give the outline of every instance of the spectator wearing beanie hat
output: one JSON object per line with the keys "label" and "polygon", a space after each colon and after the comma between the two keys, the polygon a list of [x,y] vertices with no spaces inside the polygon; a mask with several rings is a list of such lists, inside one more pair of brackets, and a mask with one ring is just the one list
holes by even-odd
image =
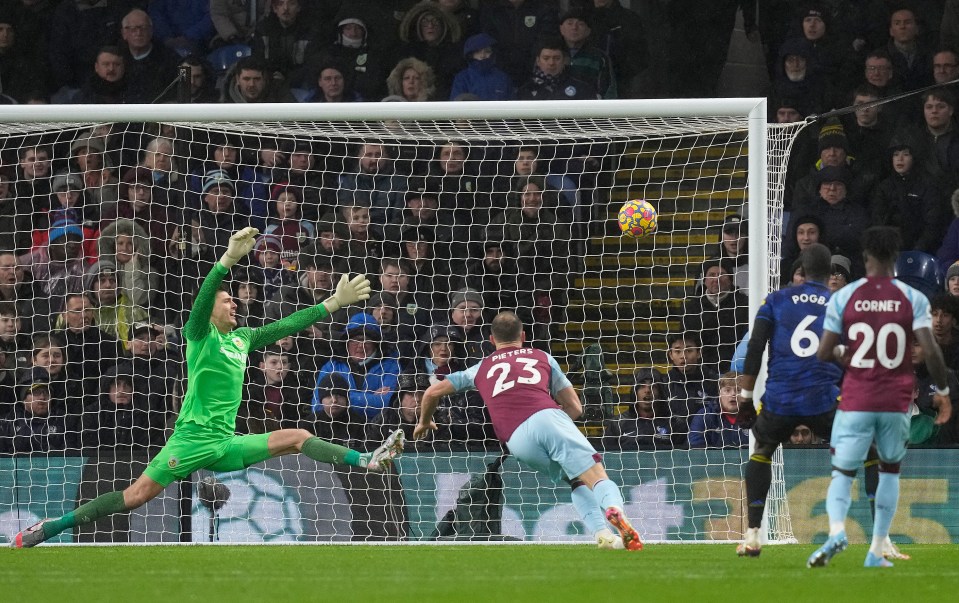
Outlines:
{"label": "spectator wearing beanie hat", "polygon": [[946,292],[955,297],[959,297],[959,261],[949,266],[946,272],[945,285]]}
{"label": "spectator wearing beanie hat", "polygon": [[831,268],[830,277],[827,284],[830,291],[834,293],[848,284],[852,279],[852,264],[849,258],[842,255],[833,255],[831,259]]}
{"label": "spectator wearing beanie hat", "polygon": [[451,336],[454,343],[454,356],[463,359],[467,366],[472,366],[494,351],[489,338],[489,328],[484,319],[484,300],[481,292],[470,288],[463,288],[450,293],[450,314]]}
{"label": "spectator wearing beanie hat", "polygon": [[793,211],[800,211],[807,210],[819,195],[820,176],[819,171],[827,167],[845,167],[848,172],[846,196],[857,203],[864,203],[868,192],[876,185],[878,178],[875,174],[858,172],[855,168],[854,160],[848,155],[849,145],[843,126],[837,118],[829,118],[821,129],[818,140],[819,158],[806,175],[796,182],[791,199]]}
{"label": "spectator wearing beanie hat", "polygon": [[569,51],[570,61],[568,72],[571,76],[592,85],[602,99],[617,99],[617,85],[612,62],[607,52],[592,43],[591,33],[592,33],[590,16],[583,8],[571,8],[561,15],[559,31]]}
{"label": "spectator wearing beanie hat", "polygon": [[48,223],[53,223],[60,220],[68,220],[80,224],[88,220],[98,219],[93,208],[87,208],[85,202],[83,181],[79,174],[71,173],[58,173],[51,179],[51,195],[49,209],[47,213]]}

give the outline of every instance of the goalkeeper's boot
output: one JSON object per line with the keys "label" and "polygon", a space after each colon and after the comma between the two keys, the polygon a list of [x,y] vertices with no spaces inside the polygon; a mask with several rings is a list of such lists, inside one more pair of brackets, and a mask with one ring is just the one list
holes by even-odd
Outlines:
{"label": "goalkeeper's boot", "polygon": [[754,557],[758,557],[761,553],[761,542],[759,536],[759,530],[754,528],[748,528],[745,536],[744,541],[737,546],[737,555],[741,557],[745,556]]}
{"label": "goalkeeper's boot", "polygon": [[52,521],[49,519],[45,519],[16,534],[13,538],[10,543],[11,548],[31,548],[45,541],[47,538],[43,527],[45,522]]}
{"label": "goalkeeper's boot", "polygon": [[606,511],[606,518],[609,523],[618,530],[625,549],[630,550],[640,550],[644,547],[638,533],[632,526],[622,510],[617,507],[609,507]]}
{"label": "goalkeeper's boot", "polygon": [[888,536],[887,536],[883,544],[882,555],[886,560],[907,560],[912,559],[910,555],[901,552]]}
{"label": "goalkeeper's boot", "polygon": [[837,534],[828,538],[824,545],[815,551],[807,560],[807,568],[826,566],[835,555],[848,547],[848,540],[844,531],[842,531]]}
{"label": "goalkeeper's boot", "polygon": [[608,528],[604,528],[595,534],[598,549],[617,550],[621,550],[625,549],[622,538],[614,533]]}
{"label": "goalkeeper's boot", "polygon": [[402,429],[398,429],[388,436],[381,445],[372,452],[366,462],[366,466],[369,471],[380,473],[388,471],[392,463],[393,459],[402,454],[405,441],[405,436]]}
{"label": "goalkeeper's boot", "polygon": [[892,562],[882,556],[877,556],[870,550],[867,554],[867,556],[864,563],[864,567],[893,567],[894,565]]}

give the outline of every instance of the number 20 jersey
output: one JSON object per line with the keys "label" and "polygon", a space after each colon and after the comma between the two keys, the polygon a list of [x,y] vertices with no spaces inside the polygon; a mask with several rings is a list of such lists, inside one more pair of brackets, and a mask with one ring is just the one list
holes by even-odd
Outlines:
{"label": "number 20 jersey", "polygon": [[762,399],[763,408],[778,415],[791,416],[812,416],[830,411],[835,407],[842,371],[836,364],[819,361],[816,356],[830,292],[824,284],[811,281],[801,285],[787,288],[771,293],[759,308],[755,319],[768,321],[772,326],[769,344],[768,374]]}
{"label": "number 20 jersey", "polygon": [[922,293],[895,279],[887,277],[867,277],[850,284],[835,293],[828,306],[824,329],[840,334],[844,344],[848,346],[851,357],[843,382],[840,409],[845,411],[906,412],[913,397],[914,376],[911,358],[915,329],[931,327],[930,303]]}

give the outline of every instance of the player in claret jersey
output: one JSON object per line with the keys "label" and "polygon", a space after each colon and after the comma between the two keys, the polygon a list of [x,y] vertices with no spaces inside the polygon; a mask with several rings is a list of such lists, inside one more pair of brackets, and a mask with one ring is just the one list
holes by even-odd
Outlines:
{"label": "player in claret jersey", "polygon": [[[420,418],[413,437],[418,440],[437,427],[432,418],[440,398],[470,389],[478,390],[487,407],[496,435],[520,461],[547,475],[556,483],[564,481],[571,485],[573,504],[587,528],[592,531],[600,548],[624,548],[637,551],[642,548],[641,540],[623,512],[623,499],[618,486],[606,474],[599,455],[575,426],[573,419],[580,416],[582,408],[578,395],[554,358],[541,350],[524,347],[525,339],[522,322],[511,312],[501,312],[492,321],[491,339],[497,350],[469,369],[455,373],[429,387],[423,395]],[[604,514],[607,521],[620,532],[618,538],[605,525]]]}
{"label": "player in claret jersey", "polygon": [[846,548],[845,520],[851,503],[851,486],[857,467],[861,465],[873,440],[878,448],[880,465],[872,543],[864,563],[865,567],[889,567],[893,564],[883,557],[883,549],[898,502],[900,464],[905,455],[910,428],[909,405],[913,398],[914,378],[910,357],[914,336],[925,352],[928,367],[936,386],[933,403],[939,411],[935,423],[942,424],[949,420],[951,412],[947,374],[941,351],[932,334],[929,303],[923,294],[892,277],[901,242],[898,231],[890,227],[872,227],[864,233],[862,245],[867,276],[837,291],[829,302],[817,356],[822,360],[835,360],[846,368],[841,399],[832,430],[832,479],[827,492],[826,508],[829,518],[829,538],[807,561],[807,567],[825,566],[833,556]]}

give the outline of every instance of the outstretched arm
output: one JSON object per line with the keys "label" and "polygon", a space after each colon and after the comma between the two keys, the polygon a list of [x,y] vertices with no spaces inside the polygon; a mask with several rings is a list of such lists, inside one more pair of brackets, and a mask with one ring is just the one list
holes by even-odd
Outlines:
{"label": "outstretched arm", "polygon": [[247,227],[231,235],[229,247],[204,280],[202,284],[183,330],[184,337],[188,340],[197,341],[209,333],[210,319],[219,287],[230,268],[252,250],[258,230]]}
{"label": "outstretched arm", "polygon": [[369,298],[371,289],[370,283],[364,275],[358,275],[350,279],[347,275],[343,275],[337,285],[336,292],[321,303],[306,309],[300,310],[288,316],[253,330],[251,341],[251,349],[257,349],[271,344],[285,337],[296,333],[305,329],[314,323],[327,317],[341,308]]}
{"label": "outstretched arm", "polygon": [[454,386],[448,379],[432,384],[424,393],[421,402],[419,422],[414,429],[413,435],[414,439],[420,439],[426,436],[429,432],[437,429],[437,425],[432,419],[440,399],[446,396],[452,395],[456,391]]}

